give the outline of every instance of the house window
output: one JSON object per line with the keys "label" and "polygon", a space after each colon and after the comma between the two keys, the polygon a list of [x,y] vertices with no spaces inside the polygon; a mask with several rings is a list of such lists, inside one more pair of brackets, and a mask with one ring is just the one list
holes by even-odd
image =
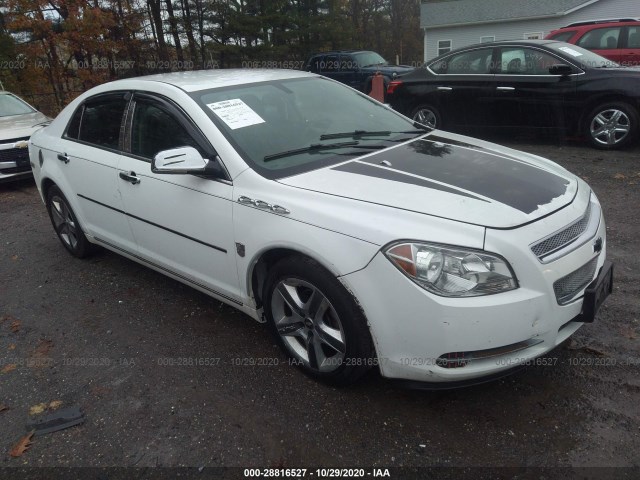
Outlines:
{"label": "house window", "polygon": [[495,36],[481,36],[480,39],[480,43],[486,43],[495,41]]}
{"label": "house window", "polygon": [[438,43],[438,56],[442,55],[451,51],[452,49],[452,40],[439,40]]}
{"label": "house window", "polygon": [[529,33],[524,33],[523,38],[526,40],[534,40],[543,39],[543,32],[531,32]]}

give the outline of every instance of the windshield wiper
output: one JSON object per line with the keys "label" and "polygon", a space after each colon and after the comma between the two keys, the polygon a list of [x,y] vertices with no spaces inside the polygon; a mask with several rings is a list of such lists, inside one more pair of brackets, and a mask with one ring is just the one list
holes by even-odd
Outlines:
{"label": "windshield wiper", "polygon": [[263,158],[264,162],[295,155],[302,153],[310,153],[323,150],[327,150],[343,148],[349,148],[372,149],[374,150],[388,148],[380,145],[361,145],[356,141],[351,142],[342,142],[326,144],[312,144],[307,147],[299,148],[268,155]]}
{"label": "windshield wiper", "polygon": [[320,136],[320,140],[334,139],[343,138],[355,138],[373,136],[388,136],[392,134],[401,134],[422,133],[425,131],[421,128],[420,130],[398,131],[373,131],[357,130],[349,132],[342,132],[338,133],[324,134]]}

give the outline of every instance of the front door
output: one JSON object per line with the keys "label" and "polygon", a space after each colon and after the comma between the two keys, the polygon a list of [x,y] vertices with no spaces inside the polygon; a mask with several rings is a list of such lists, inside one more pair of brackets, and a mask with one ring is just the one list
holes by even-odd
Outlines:
{"label": "front door", "polygon": [[151,160],[160,151],[187,146],[194,147],[206,158],[211,156],[213,150],[197,127],[169,100],[148,94],[135,93],[130,113],[131,126],[125,153],[118,166],[118,179],[125,210],[138,244],[139,255],[149,263],[221,297],[240,303],[239,284],[236,266],[232,219],[232,186],[230,182],[189,174],[160,174],[151,172]]}

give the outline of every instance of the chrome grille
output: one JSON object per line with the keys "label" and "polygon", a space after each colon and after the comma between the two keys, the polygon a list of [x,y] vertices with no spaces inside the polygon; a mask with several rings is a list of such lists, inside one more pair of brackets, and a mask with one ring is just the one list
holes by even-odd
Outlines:
{"label": "chrome grille", "polygon": [[554,290],[558,304],[563,305],[569,303],[573,298],[577,294],[587,286],[594,278],[598,260],[597,256],[589,262],[578,269],[553,283]]}
{"label": "chrome grille", "polygon": [[546,256],[568,245],[574,241],[587,229],[591,214],[591,204],[590,202],[583,216],[579,219],[562,230],[546,238],[531,246],[531,249],[536,256],[541,260]]}
{"label": "chrome grille", "polygon": [[27,148],[15,148],[13,145],[18,142],[29,140],[29,136],[24,138],[20,138],[8,140],[0,141],[0,174],[5,174],[18,173],[30,170],[29,155]]}

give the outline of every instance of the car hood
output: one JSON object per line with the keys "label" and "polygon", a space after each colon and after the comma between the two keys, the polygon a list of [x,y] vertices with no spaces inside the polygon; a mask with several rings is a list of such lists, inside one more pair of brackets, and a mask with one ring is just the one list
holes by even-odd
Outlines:
{"label": "car hood", "polygon": [[492,228],[513,228],[536,220],[570,204],[577,193],[578,185],[577,178],[555,163],[540,157],[464,136],[439,131],[435,131],[418,139],[337,165],[282,179],[279,181],[290,186],[360,201]]}
{"label": "car hood", "polygon": [[40,112],[28,113],[30,114],[7,116],[9,117],[0,117],[0,141],[25,137],[29,137],[34,132],[42,126],[42,123],[50,121],[48,117]]}

